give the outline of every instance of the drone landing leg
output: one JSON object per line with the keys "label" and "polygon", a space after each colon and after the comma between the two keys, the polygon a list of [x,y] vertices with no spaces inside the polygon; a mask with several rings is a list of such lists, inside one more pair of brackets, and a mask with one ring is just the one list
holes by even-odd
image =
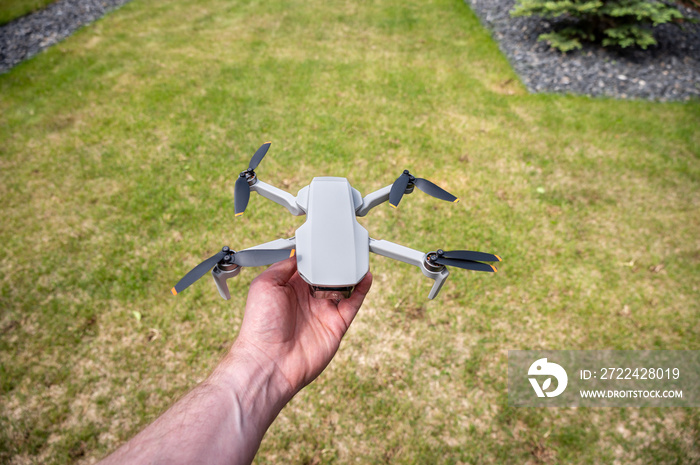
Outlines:
{"label": "drone landing leg", "polygon": [[437,296],[449,274],[449,272],[446,268],[438,272],[434,272],[438,275],[434,277],[435,281],[433,285],[429,294],[429,299],[433,299]]}
{"label": "drone landing leg", "polygon": [[237,276],[240,272],[241,268],[240,266],[236,266],[230,270],[221,270],[218,265],[212,269],[211,273],[214,279],[214,281],[219,292],[221,297],[225,300],[230,300],[231,296],[226,282],[227,279]]}

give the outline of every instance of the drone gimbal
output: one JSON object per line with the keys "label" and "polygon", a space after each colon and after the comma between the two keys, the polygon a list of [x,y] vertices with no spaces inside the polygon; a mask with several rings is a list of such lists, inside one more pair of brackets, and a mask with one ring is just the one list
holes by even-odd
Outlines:
{"label": "drone gimbal", "polygon": [[412,193],[415,188],[439,199],[456,203],[459,199],[430,181],[415,177],[406,170],[391,184],[364,197],[343,177],[317,177],[294,196],[258,179],[255,170],[266,154],[270,146],[268,141],[255,152],[247,169],[241,172],[235,183],[234,194],[235,216],[241,216],[247,207],[251,190],[282,206],[295,216],[306,215],[307,219],[292,238],[279,239],[237,252],[226,247],[191,270],[171,290],[175,296],[210,271],[222,298],[231,299],[226,280],[237,275],[242,267],[263,266],[296,256],[298,273],[308,284],[313,297],[338,300],[349,297],[357,284],[361,281],[369,270],[369,252],[417,266],[425,276],[435,281],[429,294],[429,300],[436,297],[449,274],[448,266],[478,271],[497,272],[496,268],[487,262],[502,261],[498,255],[464,250],[421,252],[384,240],[376,240],[369,237],[367,230],[358,223],[356,218],[365,216],[370,210],[387,201],[396,209],[404,195]]}

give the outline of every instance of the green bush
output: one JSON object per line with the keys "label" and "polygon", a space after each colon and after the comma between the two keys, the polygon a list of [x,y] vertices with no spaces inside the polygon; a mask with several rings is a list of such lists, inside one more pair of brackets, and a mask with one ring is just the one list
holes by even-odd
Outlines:
{"label": "green bush", "polygon": [[553,47],[565,52],[575,49],[580,49],[582,40],[594,42],[598,41],[604,46],[615,46],[622,47],[637,46],[644,49],[657,43],[651,29],[657,25],[683,19],[683,15],[676,7],[660,1],[649,0],[519,0],[511,12],[511,16],[526,16],[537,15],[546,18],[562,18],[570,21],[563,21],[559,28],[549,33],[540,35],[539,40],[545,40]]}

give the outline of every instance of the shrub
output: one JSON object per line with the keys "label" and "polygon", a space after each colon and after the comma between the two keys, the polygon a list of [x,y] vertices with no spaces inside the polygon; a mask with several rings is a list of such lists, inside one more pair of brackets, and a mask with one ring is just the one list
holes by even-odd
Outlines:
{"label": "shrub", "polygon": [[510,15],[525,16],[537,15],[546,18],[564,18],[559,27],[552,32],[540,35],[539,40],[545,40],[553,47],[565,52],[575,49],[581,49],[581,40],[601,42],[603,46],[615,46],[622,47],[637,46],[645,49],[650,45],[656,44],[651,28],[664,23],[681,20],[684,16],[676,7],[656,0],[518,0]]}

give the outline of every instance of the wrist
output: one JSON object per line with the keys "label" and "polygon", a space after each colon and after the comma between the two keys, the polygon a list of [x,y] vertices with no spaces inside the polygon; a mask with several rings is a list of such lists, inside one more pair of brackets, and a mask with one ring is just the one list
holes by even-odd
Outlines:
{"label": "wrist", "polygon": [[252,422],[256,432],[260,435],[260,439],[284,406],[289,402],[296,392],[271,359],[261,354],[257,350],[237,341],[217,367],[209,378],[206,383],[228,392],[234,397],[242,421]]}

